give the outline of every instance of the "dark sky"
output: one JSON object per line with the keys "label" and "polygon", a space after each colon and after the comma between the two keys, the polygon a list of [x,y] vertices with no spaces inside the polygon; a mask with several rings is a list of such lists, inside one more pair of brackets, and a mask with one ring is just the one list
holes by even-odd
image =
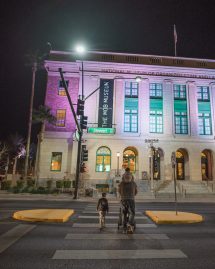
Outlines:
{"label": "dark sky", "polygon": [[[78,41],[84,42],[89,50],[116,51],[160,55],[174,55],[173,24],[176,24],[178,37],[177,50],[179,56],[215,59],[215,0],[209,0],[196,1],[192,0],[76,0],[2,0],[0,6],[1,13],[0,20],[1,29],[0,46],[1,59],[0,76],[0,107],[1,111],[0,124],[0,140],[17,131],[17,132],[26,137],[31,86],[31,69],[25,65],[24,55],[31,50],[42,50],[48,40],[54,50],[71,50]],[[35,95],[35,108],[44,103],[44,80],[45,74],[38,71]]]}

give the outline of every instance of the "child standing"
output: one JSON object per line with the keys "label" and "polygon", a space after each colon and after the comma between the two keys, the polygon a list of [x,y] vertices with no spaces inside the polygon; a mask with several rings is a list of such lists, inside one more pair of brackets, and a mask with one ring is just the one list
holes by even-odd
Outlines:
{"label": "child standing", "polygon": [[98,201],[97,208],[98,213],[99,211],[99,221],[100,229],[101,231],[104,227],[105,229],[105,220],[106,212],[107,214],[109,210],[108,201],[106,198],[106,193],[102,193],[102,199],[101,197]]}

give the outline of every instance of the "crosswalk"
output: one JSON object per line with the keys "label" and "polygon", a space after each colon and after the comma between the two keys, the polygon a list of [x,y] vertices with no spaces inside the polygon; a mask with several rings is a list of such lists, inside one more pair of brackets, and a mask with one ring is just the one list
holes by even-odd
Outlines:
{"label": "crosswalk", "polygon": [[106,227],[104,231],[100,232],[98,222],[98,215],[96,211],[96,203],[89,203],[80,214],[77,214],[71,229],[70,233],[66,234],[65,239],[67,242],[71,242],[70,249],[57,249],[52,257],[55,260],[114,260],[118,259],[121,260],[132,259],[130,260],[139,259],[137,260],[146,259],[186,259],[188,256],[179,249],[169,248],[169,243],[167,249],[162,242],[171,240],[166,234],[158,233],[156,225],[138,209],[136,213],[136,229],[135,233],[131,235],[122,233],[122,230],[117,230],[117,226],[119,208],[118,204],[110,203],[110,211],[106,218]]}

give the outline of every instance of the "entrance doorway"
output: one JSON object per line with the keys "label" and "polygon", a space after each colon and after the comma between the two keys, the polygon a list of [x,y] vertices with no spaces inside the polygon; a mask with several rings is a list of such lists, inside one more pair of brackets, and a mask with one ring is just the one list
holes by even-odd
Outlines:
{"label": "entrance doorway", "polygon": [[210,150],[205,150],[201,152],[201,166],[202,180],[212,180],[213,176],[212,178],[212,155]]}
{"label": "entrance doorway", "polygon": [[123,167],[124,169],[128,167],[132,173],[136,172],[136,161],[137,153],[136,149],[132,148],[126,148],[123,153]]}
{"label": "entrance doorway", "polygon": [[177,152],[176,150],[176,179],[179,180],[184,180],[185,178],[185,170],[184,155],[182,151],[178,150]]}

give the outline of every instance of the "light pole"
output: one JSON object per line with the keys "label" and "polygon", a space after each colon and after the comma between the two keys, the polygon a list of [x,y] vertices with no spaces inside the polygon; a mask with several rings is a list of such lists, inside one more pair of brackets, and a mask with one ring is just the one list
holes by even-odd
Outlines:
{"label": "light pole", "polygon": [[153,160],[154,152],[154,148],[153,143],[158,143],[159,141],[159,139],[145,139],[145,143],[149,144],[150,154],[149,153],[150,163],[150,188],[152,192],[154,188],[153,178],[154,178],[153,172],[154,168],[153,170],[154,166],[153,168],[154,165]]}
{"label": "light pole", "polygon": [[120,154],[121,153],[117,152],[117,177],[121,176],[119,174],[119,160]]}
{"label": "light pole", "polygon": [[24,174],[24,178],[26,178],[27,177],[28,167],[29,153],[30,149],[31,131],[32,122],[33,104],[35,88],[35,80],[37,68],[37,63],[35,60],[32,67],[32,86],[31,91],[30,108],[29,114],[28,127],[28,133],[27,137],[26,152],[25,165]]}

